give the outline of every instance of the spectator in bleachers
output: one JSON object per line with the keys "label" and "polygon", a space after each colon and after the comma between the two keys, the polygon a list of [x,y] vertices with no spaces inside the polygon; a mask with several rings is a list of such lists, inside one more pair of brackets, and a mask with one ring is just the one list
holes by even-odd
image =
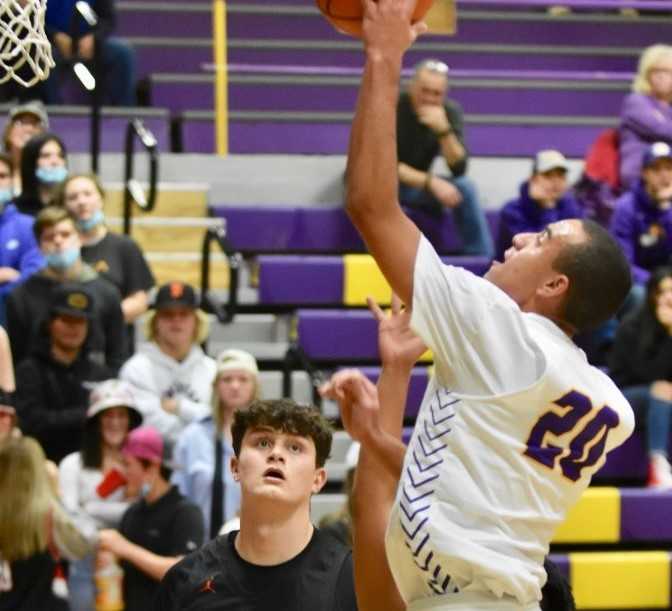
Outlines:
{"label": "spectator in bleachers", "polygon": [[112,553],[120,559],[124,573],[123,583],[124,611],[148,611],[152,606],[160,581],[168,570],[184,556],[200,547],[204,539],[203,519],[200,509],[181,495],[177,488],[170,483],[172,464],[170,458],[173,447],[165,443],[158,431],[151,427],[142,426],[131,431],[123,449],[126,465],[126,476],[131,486],[140,489],[141,498],[130,506],[124,514],[118,530],[107,529],[100,532],[100,548]]}
{"label": "spectator in bleachers", "polygon": [[[134,400],[130,387],[122,381],[112,379],[103,382],[92,391],[84,429],[81,449],[66,456],[59,465],[59,487],[63,504],[70,513],[84,515],[91,519],[97,528],[116,528],[129,505],[139,491],[127,485],[122,449],[129,432],[141,423],[142,417],[134,406]],[[70,564],[68,577],[71,611],[89,611],[95,607],[94,568],[95,564],[95,554],[89,554],[84,558]]]}
{"label": "spectator in bleachers", "polygon": [[192,286],[179,282],[172,282],[161,286],[155,297],[153,307],[146,318],[146,334],[150,342],[146,348],[129,359],[121,369],[120,377],[133,385],[136,395],[137,403],[146,424],[154,427],[173,444],[187,425],[206,416],[211,412],[210,405],[213,381],[216,373],[216,362],[204,353],[200,345],[207,338],[209,327],[208,317],[198,307],[196,294]]}
{"label": "spectator in bleachers", "polygon": [[646,300],[637,311],[623,321],[617,332],[609,363],[610,375],[622,390],[635,412],[638,426],[645,430],[649,460],[648,485],[659,488],[672,488],[672,471],[668,458],[668,441],[672,423],[672,267],[661,267],[654,270],[648,281]]}
{"label": "spectator in bleachers", "polygon": [[126,353],[131,355],[134,351],[134,323],[148,308],[148,293],[154,285],[154,278],[147,262],[140,248],[131,237],[110,232],[106,224],[103,211],[104,201],[104,191],[96,175],[86,175],[76,174],[67,178],[63,184],[63,189],[59,197],[59,203],[67,208],[76,219],[82,243],[81,252],[82,259],[117,287],[122,297],[121,305],[126,325],[127,344]]}
{"label": "spectator in bleachers", "polygon": [[36,101],[14,106],[9,110],[7,122],[4,129],[3,138],[4,151],[10,157],[12,164],[12,184],[15,196],[20,194],[22,189],[21,174],[21,160],[23,148],[30,138],[45,131],[49,126],[47,112],[41,102]]}
{"label": "spectator in bleachers", "polygon": [[61,139],[53,133],[45,132],[32,137],[25,145],[21,157],[21,171],[22,193],[13,201],[19,211],[35,217],[44,207],[53,204],[62,183],[68,175],[66,152],[65,146]]}
{"label": "spectator in bleachers", "polygon": [[47,472],[44,453],[33,438],[21,437],[0,445],[0,611],[31,610],[68,611],[67,591],[63,577],[62,558],[72,559],[84,556],[95,543],[95,533],[83,533],[58,502]]}
{"label": "spectator in bleachers", "polygon": [[19,433],[16,427],[17,422],[15,406],[15,379],[10,347],[8,338],[4,328],[0,327],[0,443]]}
{"label": "spectator in bleachers", "polygon": [[[73,61],[81,60],[91,67],[94,59],[94,48],[97,43],[100,47],[99,52],[103,77],[97,79],[97,86],[103,87],[103,102],[108,105],[119,106],[135,106],[135,52],[127,42],[111,36],[116,24],[116,12],[113,0],[88,0],[87,4],[95,11],[98,22],[94,31],[75,9],[76,0],[48,0],[45,22],[47,34],[52,42],[53,55],[57,66],[52,71],[45,87],[47,104],[62,104],[61,81]],[[73,27],[79,37],[75,48],[73,37]]]}
{"label": "spectator in bleachers", "polygon": [[567,177],[569,166],[566,158],[558,150],[540,150],[534,157],[531,177],[520,185],[519,197],[506,203],[501,210],[499,219],[499,233],[497,243],[497,258],[501,260],[505,252],[512,244],[513,237],[518,233],[539,232],[550,223],[564,219],[583,218],[584,214],[580,205],[568,191],[569,187]]}
{"label": "spectator in bleachers", "polygon": [[643,154],[651,143],[661,141],[672,145],[672,46],[658,44],[646,48],[640,57],[637,74],[632,85],[632,93],[625,98],[621,113],[620,138],[620,171],[621,185],[626,188],[633,188],[639,180]]}
{"label": "spectator in bleachers", "polygon": [[21,214],[11,201],[13,196],[11,182],[12,178],[12,163],[8,155],[0,154],[0,325],[4,326],[6,321],[5,310],[5,298],[15,287],[44,266],[44,259],[37,245],[33,231],[34,219],[27,215]]}
{"label": "spectator in bleachers", "polygon": [[[464,140],[462,108],[456,102],[445,97],[448,89],[448,66],[441,61],[429,59],[418,64],[407,90],[401,93],[397,106],[397,142],[399,182],[399,198],[402,205],[412,209],[417,209],[439,218],[447,209],[452,211],[456,226],[462,240],[462,254],[492,256],[494,249],[488,225],[479,203],[475,184],[466,176],[468,153]],[[451,172],[451,176],[438,176],[431,172],[432,163],[439,154],[443,157]]]}
{"label": "spectator in bleachers", "polygon": [[331,448],[332,434],[330,426],[316,408],[301,406],[288,399],[254,402],[249,409],[236,412],[232,429],[235,457],[230,464],[234,478],[240,481],[242,495],[240,529],[211,541],[173,567],[166,575],[159,590],[154,609],[164,611],[192,608],[257,609],[343,611],[356,609],[351,551],[334,537],[313,527],[310,517],[311,495],[319,493],[326,481],[325,463]]}
{"label": "spectator in bleachers", "polygon": [[27,355],[39,331],[38,325],[48,311],[52,290],[64,282],[81,282],[94,299],[94,310],[90,320],[90,356],[105,364],[114,372],[118,370],[125,358],[124,345],[124,326],[119,294],[114,286],[81,260],[80,251],[80,239],[76,229],[75,221],[68,211],[57,207],[47,207],[39,213],[34,226],[34,232],[41,250],[46,260],[46,266],[12,291],[7,298],[7,326],[15,364]]}
{"label": "spectator in bleachers", "polygon": [[643,293],[641,286],[645,284],[651,271],[657,267],[668,263],[672,254],[672,147],[664,142],[656,142],[648,147],[644,154],[640,180],[618,199],[611,221],[610,230],[620,245],[631,264],[633,284],[639,285],[639,294]]}
{"label": "spectator in bleachers", "polygon": [[233,453],[231,426],[236,411],[247,408],[251,402],[260,396],[259,372],[256,360],[251,354],[241,350],[229,349],[221,353],[216,359],[217,371],[213,384],[212,412],[207,416],[188,425],[179,437],[175,450],[175,461],[180,467],[175,473],[174,480],[182,493],[200,507],[204,516],[206,532],[212,538],[216,537],[224,522],[236,517],[240,507],[240,486],[234,479],[229,467]]}
{"label": "spectator in bleachers", "polygon": [[105,367],[88,358],[87,339],[89,335],[91,318],[94,312],[93,298],[81,284],[63,284],[54,290],[51,301],[47,303],[48,313],[40,329],[40,341],[34,345],[31,354],[18,365],[16,372],[16,407],[20,425],[26,434],[36,437],[42,445],[48,457],[56,462],[78,449],[83,431],[91,386],[95,383],[111,377],[111,372]]}

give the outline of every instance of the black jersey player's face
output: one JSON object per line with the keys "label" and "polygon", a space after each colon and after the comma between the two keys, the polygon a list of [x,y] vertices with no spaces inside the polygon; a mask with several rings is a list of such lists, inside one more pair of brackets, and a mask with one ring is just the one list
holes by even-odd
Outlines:
{"label": "black jersey player's face", "polygon": [[236,479],[240,481],[243,498],[247,496],[260,500],[264,498],[296,507],[310,502],[310,497],[321,489],[326,480],[326,469],[316,466],[316,448],[312,438],[289,433],[265,426],[248,430],[243,437],[239,457],[232,460],[232,471]]}
{"label": "black jersey player's face", "polygon": [[[582,242],[587,238],[580,221],[574,219],[551,223],[543,230],[537,233],[522,233],[514,236],[512,246],[506,250],[503,262],[494,262],[484,277],[509,295],[523,310],[534,311],[536,303],[549,293],[548,287],[554,287],[553,283],[563,275],[553,268],[553,264],[565,245]],[[559,290],[566,290],[567,284],[559,283]]]}

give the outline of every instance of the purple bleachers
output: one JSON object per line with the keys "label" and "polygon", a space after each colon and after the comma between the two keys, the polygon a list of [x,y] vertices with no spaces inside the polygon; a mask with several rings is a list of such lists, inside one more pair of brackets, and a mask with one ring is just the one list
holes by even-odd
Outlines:
{"label": "purple bleachers", "polygon": [[[411,378],[409,383],[408,392],[404,416],[405,422],[413,422],[417,416],[418,411],[428,383],[428,371],[426,367],[415,367],[412,371]],[[360,369],[372,382],[376,383],[380,374],[380,367],[364,367]]]}
{"label": "purple bleachers", "polygon": [[[598,116],[613,117],[619,114],[623,99],[629,90],[629,83],[605,83],[610,89],[602,89],[600,84],[593,86],[583,83],[584,89],[562,88],[562,83],[551,81],[535,81],[528,85],[502,80],[471,80],[455,79],[451,85],[451,96],[472,114],[519,114],[552,116]],[[240,78],[233,74],[229,82],[229,110],[266,111],[302,111],[345,112],[354,109],[358,88],[358,81],[351,79],[344,83],[320,84],[318,76],[312,79],[313,83],[294,79],[283,83],[274,83],[261,74],[256,82],[239,82]],[[170,108],[173,113],[189,109],[211,109],[214,105],[214,79],[208,78],[199,81],[181,80],[179,75],[157,75],[151,79],[151,99],[155,106]]]}
{"label": "purple bleachers", "polygon": [[[161,109],[118,109],[106,108],[102,110],[101,133],[101,152],[118,152],[123,150],[126,126],[130,120],[137,117],[141,118],[157,139],[159,150],[165,152],[170,151],[169,120],[168,111]],[[48,107],[48,111],[51,129],[62,137],[69,152],[90,152],[90,123],[89,110],[85,107]],[[4,128],[7,110],[0,109],[0,130]]]}
{"label": "purple bleachers", "polygon": [[[501,119],[466,114],[467,143],[472,156],[510,156],[530,157],[543,148],[557,148],[570,157],[583,157],[590,145],[604,128],[616,126],[618,119],[585,119],[574,124],[568,121],[559,119],[551,124],[541,117],[536,121],[515,116]],[[351,122],[351,114],[335,115],[311,115],[307,118],[278,114],[274,118],[263,116],[256,117],[233,112],[229,128],[229,147],[232,154],[346,154]],[[180,128],[183,152],[214,153],[214,123],[213,112],[184,112],[180,120]]]}

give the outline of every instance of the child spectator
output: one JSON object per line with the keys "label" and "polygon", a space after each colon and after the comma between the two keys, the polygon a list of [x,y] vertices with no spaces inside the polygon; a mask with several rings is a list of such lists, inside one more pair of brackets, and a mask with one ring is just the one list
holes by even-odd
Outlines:
{"label": "child spectator", "polygon": [[121,559],[124,572],[123,588],[125,611],[146,611],[152,607],[152,603],[164,574],[185,555],[197,549],[203,542],[203,519],[199,508],[188,501],[170,484],[172,447],[164,442],[157,430],[150,427],[139,427],[130,433],[123,450],[126,463],[126,476],[131,487],[139,489],[141,498],[124,513],[119,530],[104,530],[100,532],[100,549],[111,552]]}

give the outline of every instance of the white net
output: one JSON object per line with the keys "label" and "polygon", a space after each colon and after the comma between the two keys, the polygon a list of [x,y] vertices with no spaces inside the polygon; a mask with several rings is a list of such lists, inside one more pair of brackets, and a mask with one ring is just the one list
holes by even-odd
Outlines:
{"label": "white net", "polygon": [[46,0],[0,0],[0,84],[12,78],[27,88],[48,77],[50,68],[54,66],[51,50],[51,45],[45,34],[44,24]]}

